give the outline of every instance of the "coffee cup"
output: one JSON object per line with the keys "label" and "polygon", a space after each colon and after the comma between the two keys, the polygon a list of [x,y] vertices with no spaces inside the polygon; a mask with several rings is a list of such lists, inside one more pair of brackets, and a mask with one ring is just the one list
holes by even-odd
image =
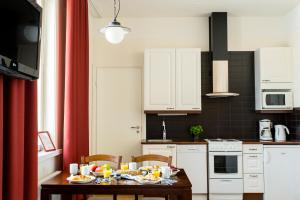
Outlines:
{"label": "coffee cup", "polygon": [[166,179],[170,178],[172,171],[171,173],[171,168],[167,166],[162,166],[161,168],[162,178],[166,178]]}
{"label": "coffee cup", "polygon": [[129,165],[129,170],[137,170],[137,163],[135,162],[130,162]]}

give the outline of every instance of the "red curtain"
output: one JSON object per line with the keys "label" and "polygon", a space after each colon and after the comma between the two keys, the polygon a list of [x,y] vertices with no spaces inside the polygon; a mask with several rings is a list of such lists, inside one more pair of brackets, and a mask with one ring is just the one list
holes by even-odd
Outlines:
{"label": "red curtain", "polygon": [[0,187],[1,193],[0,200],[33,200],[37,199],[37,136],[37,85],[36,81],[29,81],[14,79],[0,75],[0,144],[1,148],[0,153]]}
{"label": "red curtain", "polygon": [[60,0],[59,17],[59,31],[58,36],[59,40],[58,47],[59,47],[58,54],[58,93],[57,118],[60,124],[58,124],[58,132],[62,134],[63,132],[63,153],[64,169],[68,169],[69,164],[73,162],[80,162],[80,157],[89,153],[89,117],[88,113],[89,89],[89,55],[88,20],[88,4],[87,0]]}

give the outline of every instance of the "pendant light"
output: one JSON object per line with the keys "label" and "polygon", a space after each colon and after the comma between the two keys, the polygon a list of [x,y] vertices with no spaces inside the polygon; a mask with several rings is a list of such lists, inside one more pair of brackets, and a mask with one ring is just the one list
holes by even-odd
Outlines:
{"label": "pendant light", "polygon": [[121,26],[120,22],[117,21],[117,18],[120,11],[120,0],[118,0],[118,10],[117,8],[117,4],[116,0],[114,0],[114,17],[113,21],[109,23],[106,27],[103,28],[99,31],[104,34],[107,41],[113,44],[117,44],[121,42],[124,38],[125,34],[129,33],[130,32],[130,28],[125,27]]}

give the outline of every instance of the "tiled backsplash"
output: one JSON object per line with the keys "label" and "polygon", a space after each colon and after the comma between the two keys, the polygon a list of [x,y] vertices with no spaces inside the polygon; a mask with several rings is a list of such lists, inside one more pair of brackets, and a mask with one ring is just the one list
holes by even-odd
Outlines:
{"label": "tiled backsplash", "polygon": [[292,114],[288,114],[287,117],[287,125],[289,128],[291,133],[293,133],[288,137],[295,139],[300,139],[300,110],[299,109],[295,110]]}
{"label": "tiled backsplash", "polygon": [[[275,124],[287,124],[293,133],[300,133],[300,110],[292,114],[259,114],[255,112],[254,70],[254,52],[229,52],[229,91],[239,93],[239,97],[220,98],[214,99],[206,97],[205,94],[212,92],[212,63],[211,54],[207,52],[202,52],[202,113],[183,116],[159,116],[155,114],[147,114],[147,118],[146,122],[147,128],[147,138],[149,139],[162,138],[162,129],[161,124],[163,119],[165,120],[166,124],[168,138],[177,139],[190,139],[194,138],[189,133],[189,128],[191,125],[200,124],[204,126],[204,132],[201,138],[219,138],[256,139],[258,138],[258,120],[268,118]],[[296,137],[295,135],[291,137]]]}

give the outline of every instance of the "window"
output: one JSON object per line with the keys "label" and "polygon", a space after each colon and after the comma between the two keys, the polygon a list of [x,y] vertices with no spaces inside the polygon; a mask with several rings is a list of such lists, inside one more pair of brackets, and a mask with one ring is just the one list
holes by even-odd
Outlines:
{"label": "window", "polygon": [[55,144],[56,142],[56,119],[55,121],[56,115],[56,57],[56,44],[57,8],[57,0],[40,0],[39,2],[43,8],[42,25],[41,45],[40,56],[40,77],[38,81],[38,131],[49,131]]}

